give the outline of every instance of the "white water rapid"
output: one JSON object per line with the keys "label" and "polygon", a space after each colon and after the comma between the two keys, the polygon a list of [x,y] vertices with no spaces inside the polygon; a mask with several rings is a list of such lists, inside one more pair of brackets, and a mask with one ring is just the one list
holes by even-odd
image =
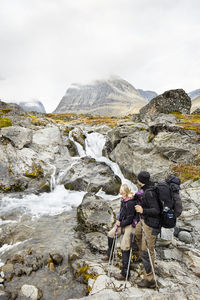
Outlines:
{"label": "white water rapid", "polygon": [[[77,206],[81,204],[85,192],[72,191],[66,190],[63,185],[59,185],[59,176],[55,183],[55,175],[56,171],[55,166],[52,170],[51,183],[51,193],[43,193],[39,195],[32,194],[30,195],[26,195],[21,198],[13,198],[10,196],[6,196],[0,201],[1,217],[6,213],[14,211],[20,211],[23,213],[29,214],[36,217],[43,215],[56,215],[61,213],[64,211],[68,211]],[[122,183],[128,183],[132,190],[132,191],[136,191],[136,187],[133,183],[126,179],[124,177],[118,165],[107,158],[102,156],[102,150],[104,146],[105,142],[105,138],[102,134],[96,133],[85,134],[87,137],[85,141],[86,145],[86,151],[80,144],[76,143],[80,157],[89,156],[93,158],[99,162],[104,162],[109,165],[115,174],[121,178]],[[99,191],[98,195],[100,195],[106,199],[112,199],[117,197],[108,195],[103,192]],[[74,164],[74,160],[79,159],[78,157],[72,159],[72,163],[70,167]],[[65,171],[65,170],[60,174],[60,178]]]}

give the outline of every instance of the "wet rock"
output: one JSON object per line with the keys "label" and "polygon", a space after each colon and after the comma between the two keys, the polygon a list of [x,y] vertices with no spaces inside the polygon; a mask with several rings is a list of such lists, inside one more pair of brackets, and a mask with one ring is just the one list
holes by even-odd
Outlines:
{"label": "wet rock", "polygon": [[71,134],[75,142],[77,142],[84,147],[85,141],[86,136],[85,135],[81,129],[82,128],[78,128],[78,127],[74,129],[71,131]]}
{"label": "wet rock", "polygon": [[21,290],[21,294],[26,297],[33,300],[37,300],[42,298],[42,291],[40,290],[36,287],[32,285],[26,285],[26,284],[22,286]]}
{"label": "wet rock", "polygon": [[104,233],[106,231],[110,229],[115,219],[114,220],[114,215],[112,209],[108,204],[108,202],[97,196],[89,193],[87,193],[84,197],[82,201],[82,204],[78,207],[77,212],[78,220],[81,226],[81,229],[87,232],[91,232],[96,231]]}
{"label": "wet rock", "polygon": [[78,156],[78,151],[76,146],[73,141],[72,141],[69,139],[68,138],[66,142],[66,146],[68,149],[69,153],[72,157],[77,156]]}
{"label": "wet rock", "polygon": [[[13,244],[17,242],[23,241],[29,238],[31,233],[32,233],[32,228],[22,225],[24,224],[17,223],[19,224],[12,223],[3,228],[2,239],[3,237],[2,242],[0,238],[0,242],[4,243],[5,244]],[[14,256],[11,261],[11,262],[15,263],[15,258]],[[17,258],[17,254],[16,256]],[[16,261],[17,259],[16,257]]]}
{"label": "wet rock", "polygon": [[118,195],[121,183],[119,176],[114,175],[113,171],[104,163],[97,162],[93,159],[86,157],[79,161],[75,162],[71,168],[62,176],[61,182],[65,187],[66,189],[82,191],[86,191],[96,193],[101,189],[108,194]]}
{"label": "wet rock", "polygon": [[190,233],[186,231],[183,231],[179,232],[178,236],[179,240],[187,244],[190,244],[192,241],[192,237]]}
{"label": "wet rock", "polygon": [[183,89],[177,89],[175,90],[171,90],[167,91],[151,100],[148,104],[140,109],[140,118],[144,117],[147,113],[147,115],[159,113],[163,113],[167,114],[173,112],[179,112],[184,114],[188,114],[190,113],[191,105],[191,100],[189,96],[187,95]]}

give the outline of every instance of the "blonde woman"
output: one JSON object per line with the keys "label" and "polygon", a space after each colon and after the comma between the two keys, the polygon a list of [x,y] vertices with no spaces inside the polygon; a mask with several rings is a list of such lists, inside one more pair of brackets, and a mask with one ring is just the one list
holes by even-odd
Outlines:
{"label": "blonde woman", "polygon": [[130,252],[131,243],[131,239],[130,235],[135,232],[135,227],[137,223],[137,215],[135,209],[135,205],[137,205],[137,201],[134,197],[134,193],[131,193],[130,187],[126,184],[122,184],[120,189],[120,193],[122,197],[121,202],[120,211],[116,222],[114,226],[108,233],[108,246],[107,255],[106,259],[108,260],[114,254],[110,252],[112,252],[115,234],[118,236],[123,235],[121,243],[122,257],[122,268],[121,273],[115,275],[114,277],[118,280],[125,280],[128,274],[128,279],[130,274],[128,268],[128,264]]}

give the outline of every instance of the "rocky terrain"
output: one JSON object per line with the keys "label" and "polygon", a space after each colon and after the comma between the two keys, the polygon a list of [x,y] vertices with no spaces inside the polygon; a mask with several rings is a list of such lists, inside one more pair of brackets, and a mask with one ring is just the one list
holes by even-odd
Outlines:
{"label": "rocky terrain", "polygon": [[[11,105],[0,102],[0,211],[0,298],[5,299],[103,299],[109,299],[196,300],[200,298],[200,222],[199,208],[200,202],[200,118],[199,114],[190,115],[191,100],[183,90],[172,90],[157,97],[138,113],[125,118],[96,117],[70,114],[35,114],[26,112],[16,105]],[[118,240],[114,266],[110,269],[103,259],[107,246],[106,232],[112,227],[120,202],[118,196],[119,188],[124,176],[135,184],[137,174],[144,169],[150,172],[153,180],[157,181],[171,174],[181,176],[181,194],[184,210],[178,221],[175,230],[163,230],[156,244],[156,275],[159,286],[159,291],[137,288],[136,280],[141,279],[142,265],[134,261],[134,254],[131,264],[131,279],[126,285],[114,279],[113,273],[118,271],[121,263],[120,240]],[[117,166],[121,169],[123,176],[117,170]]]}
{"label": "rocky terrain", "polygon": [[147,101],[141,95],[130,83],[117,77],[115,77],[108,80],[96,81],[93,83],[87,85],[83,85],[75,84],[69,88],[54,112],[55,113],[83,113],[81,114],[89,113],[94,115],[111,116],[124,116],[133,113],[137,113],[142,106],[146,105]]}

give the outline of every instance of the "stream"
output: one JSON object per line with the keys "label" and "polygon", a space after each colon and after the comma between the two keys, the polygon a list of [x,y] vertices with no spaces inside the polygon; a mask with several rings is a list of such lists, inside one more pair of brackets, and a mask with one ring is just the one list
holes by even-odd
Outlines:
{"label": "stream", "polygon": [[[0,201],[0,230],[5,228],[9,231],[9,227],[17,233],[13,237],[1,246],[0,251],[0,266],[4,264],[8,256],[12,255],[27,248],[32,247],[39,253],[43,252],[48,253],[51,249],[63,254],[65,258],[64,264],[69,268],[67,259],[71,241],[78,238],[78,234],[73,230],[77,226],[76,215],[76,209],[81,203],[86,192],[73,191],[67,190],[59,183],[62,176],[62,172],[55,178],[56,170],[54,167],[51,179],[51,192],[38,195],[35,194],[25,195],[21,193],[4,196]],[[77,282],[69,271],[64,275],[60,277],[54,272],[50,274],[47,269],[37,271],[34,276],[28,277],[23,276],[16,278],[15,276],[11,283],[10,288],[14,290],[20,284],[31,282],[40,287],[44,292],[46,299],[66,299],[72,297],[82,296],[86,294],[85,285]],[[72,157],[72,164],[82,157],[89,156],[93,158],[98,162],[105,162],[113,171],[121,179],[122,183],[127,183],[131,188],[133,192],[137,190],[135,185],[124,177],[118,165],[107,158],[102,156],[102,152],[105,142],[105,138],[101,133],[94,133],[86,134],[85,147],[85,151],[81,145],[74,141],[78,149],[79,157]],[[107,200],[112,200],[120,197],[118,196],[106,195],[101,189],[97,194]],[[48,287],[44,290],[44,277],[48,282],[52,282],[52,287]],[[51,294],[54,293],[55,285],[57,290],[56,298]],[[69,138],[73,140],[70,134]]]}

